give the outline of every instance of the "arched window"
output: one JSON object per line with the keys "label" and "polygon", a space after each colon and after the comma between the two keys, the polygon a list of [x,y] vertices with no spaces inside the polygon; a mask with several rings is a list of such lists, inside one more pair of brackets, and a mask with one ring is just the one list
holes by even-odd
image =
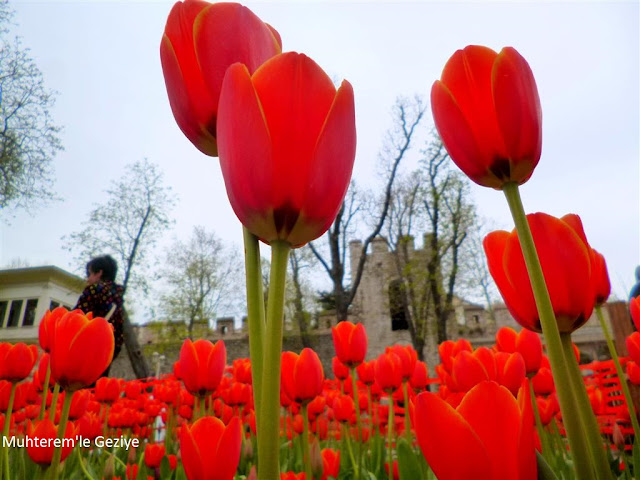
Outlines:
{"label": "arched window", "polygon": [[389,286],[389,300],[391,323],[391,327],[392,331],[401,330],[408,330],[408,323],[406,318],[403,299],[404,293],[403,282],[399,278],[391,282]]}

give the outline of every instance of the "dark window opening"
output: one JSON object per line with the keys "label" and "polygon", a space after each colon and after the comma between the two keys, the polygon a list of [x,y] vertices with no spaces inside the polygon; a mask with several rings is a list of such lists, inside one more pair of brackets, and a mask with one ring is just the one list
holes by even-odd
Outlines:
{"label": "dark window opening", "polygon": [[473,320],[476,325],[479,324],[479,315],[473,315],[472,318]]}
{"label": "dark window opening", "polygon": [[51,300],[49,308],[51,311],[60,306],[60,303],[56,301],[52,300]]}
{"label": "dark window opening", "polygon": [[20,313],[22,308],[23,300],[14,300],[11,304],[9,315],[7,323],[7,327],[17,327],[20,319]]}
{"label": "dark window opening", "polygon": [[23,320],[22,326],[25,327],[29,326],[33,326],[35,322],[35,316],[38,303],[38,299],[28,299],[27,302],[24,315]]}
{"label": "dark window opening", "polygon": [[392,331],[403,330],[408,330],[408,323],[406,317],[403,299],[404,293],[402,280],[397,279],[391,282],[389,286],[389,299],[391,323]]}

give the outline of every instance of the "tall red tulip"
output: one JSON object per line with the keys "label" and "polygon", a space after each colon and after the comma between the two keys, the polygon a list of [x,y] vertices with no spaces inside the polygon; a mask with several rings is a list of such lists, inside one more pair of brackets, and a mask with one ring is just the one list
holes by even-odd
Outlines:
{"label": "tall red tulip", "polygon": [[0,343],[0,380],[7,380],[15,383],[23,380],[29,376],[38,358],[38,351],[35,345],[28,346],[24,343],[11,344],[9,343]]}
{"label": "tall red tulip", "polygon": [[[28,428],[29,436],[32,440],[38,438],[38,442],[27,443],[26,449],[27,453],[33,462],[43,466],[49,466],[52,461],[54,453],[54,441],[57,437],[57,433],[58,427],[50,420],[46,418],[38,422]],[[71,422],[66,425],[61,451],[61,462],[72,452],[75,445],[76,429]]]}
{"label": "tall red tulip", "polygon": [[480,185],[500,189],[505,182],[524,183],[529,179],[540,158],[542,138],[542,116],[540,102],[534,77],[526,60],[513,47],[504,47],[499,54],[487,47],[471,45],[455,52],[445,65],[441,79],[432,84],[431,101],[435,123],[444,145],[452,159],[469,178]]}
{"label": "tall red tulip", "polygon": [[342,321],[332,328],[332,337],[336,355],[345,366],[352,367],[357,366],[363,362],[366,355],[368,342],[366,331],[362,323],[353,324],[347,321]]}
{"label": "tall red tulip", "polygon": [[349,184],[355,155],[356,138],[353,88],[345,80],[337,91],[328,75],[312,60],[303,54],[290,52],[271,58],[252,74],[244,65],[235,64],[228,69],[223,84],[219,103],[218,142],[222,170],[229,199],[238,218],[246,228],[266,243],[283,240],[294,246],[300,246],[322,235],[335,219]]}
{"label": "tall red tulip", "polygon": [[50,334],[50,356],[51,374],[58,384],[65,390],[72,391],[85,387],[94,383],[107,368],[112,361],[114,349],[114,340],[113,327],[103,317],[92,318],[79,310],[75,310],[65,314],[57,321],[53,330]]}
{"label": "tall red tulip", "polygon": [[[560,332],[570,333],[585,323],[591,315],[595,302],[591,263],[591,249],[571,225],[563,220],[543,213],[534,213],[527,216],[540,261]],[[484,240],[484,247],[487,257],[489,269],[497,285],[510,312],[516,321],[526,328],[541,333],[540,321],[516,230],[511,232],[499,231],[490,233]]]}
{"label": "tall red tulip", "polygon": [[437,395],[429,392],[422,393],[416,398],[413,420],[418,442],[424,456],[438,479],[443,480],[468,478],[524,480],[537,478],[533,433],[533,420],[522,411],[515,397],[505,388],[492,381],[484,381],[472,388],[464,397],[459,406],[455,409]]}
{"label": "tall red tulip", "polygon": [[204,395],[212,392],[218,387],[223,375],[227,357],[225,344],[221,339],[214,344],[206,340],[200,339],[193,342],[189,339],[185,339],[180,351],[179,368],[181,378],[187,390],[194,395]]}
{"label": "tall red tulip", "polygon": [[309,402],[322,393],[324,378],[324,374],[322,364],[316,352],[309,348],[304,348],[299,355],[292,352],[283,352],[282,357],[281,370],[282,384],[288,396],[293,400],[299,402]]}
{"label": "tall red tulip", "polygon": [[382,390],[389,392],[394,390],[400,387],[402,383],[402,373],[403,371],[402,362],[396,354],[392,352],[384,352],[376,359],[375,368],[375,375],[376,381]]}
{"label": "tall red tulip", "polygon": [[187,138],[204,154],[217,156],[216,125],[221,85],[227,68],[232,64],[238,62],[244,63],[252,74],[267,59],[281,52],[281,41],[277,32],[261,20],[247,8],[236,3],[221,2],[212,4],[204,1],[188,0],[174,5],[168,17],[160,48],[160,56],[169,100],[176,122]]}
{"label": "tall red tulip", "polygon": [[39,325],[39,343],[41,348],[48,353],[50,350],[50,339],[51,333],[57,321],[65,315],[69,311],[63,307],[58,307],[53,310],[48,310],[43,317]]}
{"label": "tall red tulip", "polygon": [[233,417],[226,427],[222,421],[215,417],[204,417],[199,419],[191,425],[185,424],[182,428],[180,435],[180,447],[183,465],[188,480],[233,480],[240,459],[242,431],[241,422],[238,417]]}

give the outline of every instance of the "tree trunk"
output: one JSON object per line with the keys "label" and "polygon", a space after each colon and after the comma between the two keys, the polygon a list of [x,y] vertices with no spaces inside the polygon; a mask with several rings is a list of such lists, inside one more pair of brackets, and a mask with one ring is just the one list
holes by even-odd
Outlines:
{"label": "tree trunk", "polygon": [[150,376],[150,369],[142,352],[136,335],[127,313],[123,310],[123,333],[125,346],[136,378],[146,378]]}

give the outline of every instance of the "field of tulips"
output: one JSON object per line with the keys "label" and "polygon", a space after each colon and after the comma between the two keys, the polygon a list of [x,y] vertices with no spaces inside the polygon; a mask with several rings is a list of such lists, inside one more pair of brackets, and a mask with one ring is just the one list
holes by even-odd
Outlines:
{"label": "field of tulips", "polygon": [[[377,358],[366,362],[367,336],[363,325],[344,322],[333,328],[334,347],[333,379],[326,379],[318,356],[312,349],[282,353],[279,443],[281,478],[293,479],[470,478],[538,478],[539,464],[552,469],[559,478],[575,478],[551,370],[539,336],[528,330],[499,329],[494,348],[473,348],[467,340],[447,341],[438,346],[442,362],[435,367],[436,378],[429,378],[427,364],[418,360],[415,350],[409,345],[393,345]],[[111,346],[108,334],[104,342],[78,343],[83,333],[102,321],[60,308],[48,313],[41,323],[41,351],[34,345],[0,343],[0,424],[3,428],[2,478],[169,479],[238,479],[254,477],[258,456],[250,359],[236,359],[228,366],[224,341],[185,340],[172,375],[133,381],[104,377],[88,388],[97,375],[82,367],[84,362],[98,363]],[[583,365],[585,384],[615,478],[633,478],[633,429],[612,360]],[[79,327],[77,336],[63,335],[69,326]],[[630,351],[634,345],[637,333],[629,337]]]}
{"label": "field of tulips", "polygon": [[[39,345],[0,343],[0,479],[159,479],[220,480],[243,479],[462,479],[517,480],[550,479],[606,480],[640,478],[639,425],[627,380],[640,383],[640,332],[627,337],[629,358],[618,358],[600,308],[611,293],[605,258],[589,244],[579,215],[526,214],[518,188],[532,176],[542,153],[542,112],[535,80],[528,62],[511,46],[498,52],[475,44],[454,52],[430,92],[435,126],[452,161],[475,183],[504,193],[516,229],[489,233],[483,243],[489,270],[511,314],[524,330],[499,329],[493,348],[474,348],[466,339],[439,344],[440,364],[431,366],[433,378],[410,345],[393,345],[368,362],[365,326],[342,321],[332,329],[335,352],[332,379],[327,379],[315,351],[282,352],[284,297],[289,252],[319,237],[333,224],[350,182],[356,147],[354,91],[346,79],[337,87],[321,67],[303,53],[283,52],[278,31],[238,3],[176,2],[168,17],[160,51],[168,97],[177,125],[203,154],[218,156],[229,200],[243,227],[245,256],[250,359],[236,359],[228,366],[224,341],[185,340],[171,376],[130,381],[100,377],[113,360],[114,333],[107,319],[58,307],[41,319]],[[611,361],[580,366],[571,335],[596,311],[610,351]],[[271,247],[268,300],[265,306],[259,241]],[[629,304],[633,320],[640,328],[640,296]]]}

